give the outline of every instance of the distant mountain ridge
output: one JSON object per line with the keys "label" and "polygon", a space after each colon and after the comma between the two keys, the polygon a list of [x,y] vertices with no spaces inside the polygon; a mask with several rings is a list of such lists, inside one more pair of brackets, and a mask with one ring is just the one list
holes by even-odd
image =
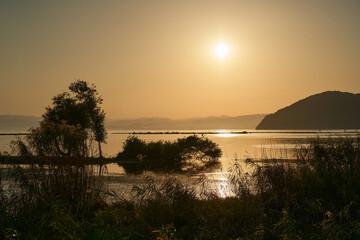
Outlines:
{"label": "distant mountain ridge", "polygon": [[259,124],[256,128],[258,130],[285,130],[308,129],[360,129],[360,94],[356,94],[347,92],[333,91],[328,91],[322,93],[316,94],[303,99],[291,105],[281,109],[274,113],[267,115]]}
{"label": "distant mountain ridge", "polygon": [[0,132],[12,132],[17,131],[15,132],[25,131],[29,130],[29,128],[38,126],[40,121],[41,121],[41,117],[31,116],[11,115],[0,115]]}
{"label": "distant mountain ridge", "polygon": [[[109,130],[183,130],[206,129],[254,129],[266,114],[255,114],[253,115],[248,115],[233,117],[227,116],[196,118],[192,118],[176,120],[165,118],[160,118],[156,117],[152,118],[124,119],[106,119],[106,128]],[[24,132],[28,130],[32,127],[37,127],[42,117],[10,115],[0,115],[0,132]]]}
{"label": "distant mountain ridge", "polygon": [[106,127],[110,130],[181,130],[204,129],[255,129],[259,122],[263,119],[266,114],[256,114],[252,115],[247,115],[234,117],[226,116],[214,117],[194,118],[175,120],[164,118],[150,118],[128,119],[108,119],[106,123]]}

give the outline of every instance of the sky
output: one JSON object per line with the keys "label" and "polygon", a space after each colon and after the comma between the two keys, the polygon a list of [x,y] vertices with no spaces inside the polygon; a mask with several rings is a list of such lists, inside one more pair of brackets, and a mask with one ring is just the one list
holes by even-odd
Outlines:
{"label": "sky", "polygon": [[[95,84],[104,99],[103,108],[109,118],[165,117],[175,119],[226,115],[233,116],[273,112],[307,96],[329,90],[335,90],[360,93],[360,1],[354,0],[262,0],[238,0],[232,1],[194,0],[152,1],[90,0],[42,0],[0,0],[0,115],[8,114],[40,116],[56,94],[66,90],[70,83],[79,79]],[[230,51],[226,57],[220,58],[213,52],[218,43],[224,43]]]}

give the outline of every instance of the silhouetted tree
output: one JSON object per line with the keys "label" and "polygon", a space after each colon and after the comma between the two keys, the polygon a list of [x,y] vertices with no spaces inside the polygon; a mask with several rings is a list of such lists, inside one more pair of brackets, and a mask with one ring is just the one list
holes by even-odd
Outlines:
{"label": "silhouetted tree", "polygon": [[75,94],[75,98],[80,104],[84,105],[84,110],[88,115],[90,124],[90,128],[94,136],[95,140],[98,144],[99,154],[101,158],[102,156],[101,143],[105,142],[107,134],[107,132],[105,129],[105,113],[100,107],[103,101],[103,100],[98,94],[96,89],[94,85],[89,86],[87,82],[78,80],[73,83],[69,86],[70,91]]}
{"label": "silhouetted tree", "polygon": [[30,146],[38,155],[47,156],[85,156],[89,155],[89,149],[93,139],[97,142],[100,157],[102,157],[101,143],[105,142],[107,134],[104,124],[105,120],[105,114],[100,106],[103,100],[99,95],[94,85],[90,85],[85,81],[77,80],[69,85],[69,91],[61,93],[53,97],[52,101],[52,105],[47,107],[39,127],[30,129],[31,133],[27,138]]}
{"label": "silhouetted tree", "polygon": [[80,124],[74,125],[69,125],[65,119],[61,123],[57,123],[49,121],[45,119],[41,122],[39,127],[31,129],[31,132],[27,139],[31,148],[35,151],[36,155],[41,156],[87,156],[88,152],[87,140],[89,135],[85,128],[84,130]]}

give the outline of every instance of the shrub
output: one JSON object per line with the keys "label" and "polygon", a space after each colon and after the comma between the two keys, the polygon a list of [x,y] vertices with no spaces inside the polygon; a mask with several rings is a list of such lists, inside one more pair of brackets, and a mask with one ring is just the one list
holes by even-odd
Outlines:
{"label": "shrub", "polygon": [[[360,138],[347,138],[309,139],[310,146],[299,148],[296,152],[297,159],[293,161],[283,162],[272,160],[260,164],[252,163],[255,169],[252,175],[254,181],[253,192],[264,201],[265,206],[264,211],[271,221],[272,225],[268,226],[275,236],[297,238],[294,236],[301,236],[306,239],[314,237],[324,239],[351,239],[359,237],[359,232],[357,223],[360,219],[360,212],[357,210],[360,206]],[[352,233],[345,236],[344,229],[348,229]],[[330,224],[334,227],[327,228],[324,224]],[[281,231],[284,235],[279,235]]]}
{"label": "shrub", "polygon": [[180,139],[174,142],[166,141],[152,141],[147,143],[135,136],[131,136],[124,142],[123,151],[118,154],[116,158],[123,159],[139,159],[140,161],[139,167],[143,169],[156,170],[164,170],[181,171],[185,169],[200,170],[214,166],[219,164],[218,158],[222,156],[222,152],[218,145],[205,137],[199,137],[195,135]]}
{"label": "shrub", "polygon": [[[105,196],[98,192],[90,171],[82,166],[75,167],[63,166],[35,166],[28,169],[16,169],[13,178],[19,188],[10,188],[10,195],[0,191],[0,237],[7,239],[360,239],[360,159],[359,138],[323,139],[310,139],[310,146],[301,148],[296,151],[297,159],[293,161],[280,161],[270,160],[262,162],[246,161],[252,165],[252,171],[246,173],[238,166],[234,166],[227,183],[232,191],[231,197],[222,198],[216,193],[201,194],[179,180],[166,176],[164,181],[146,177],[144,185],[134,187],[130,200],[120,199],[110,204],[105,203]],[[171,142],[155,142],[150,144],[138,139],[129,139],[129,145],[143,147],[142,154],[152,153],[163,158],[169,149],[178,145]],[[134,150],[123,153],[139,154]],[[189,139],[190,145],[194,143],[194,139]],[[204,179],[204,185],[211,183]]]}

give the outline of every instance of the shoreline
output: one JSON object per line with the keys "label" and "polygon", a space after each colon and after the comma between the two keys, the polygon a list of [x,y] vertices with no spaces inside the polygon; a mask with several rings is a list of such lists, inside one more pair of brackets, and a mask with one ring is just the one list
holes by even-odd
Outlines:
{"label": "shoreline", "polygon": [[[218,131],[145,131],[133,132],[129,131],[119,132],[113,132],[109,133],[115,135],[119,134],[134,135],[163,135],[161,134],[168,135],[177,135],[175,134],[184,135],[203,135],[234,134],[238,134],[236,135],[243,134],[345,134],[359,134],[360,130],[356,130],[352,129],[353,130],[324,130],[326,131],[320,130],[282,130],[252,131],[227,131],[225,130],[220,132]],[[23,132],[13,133],[8,133],[0,133],[0,136],[15,136],[30,135],[30,133]]]}

